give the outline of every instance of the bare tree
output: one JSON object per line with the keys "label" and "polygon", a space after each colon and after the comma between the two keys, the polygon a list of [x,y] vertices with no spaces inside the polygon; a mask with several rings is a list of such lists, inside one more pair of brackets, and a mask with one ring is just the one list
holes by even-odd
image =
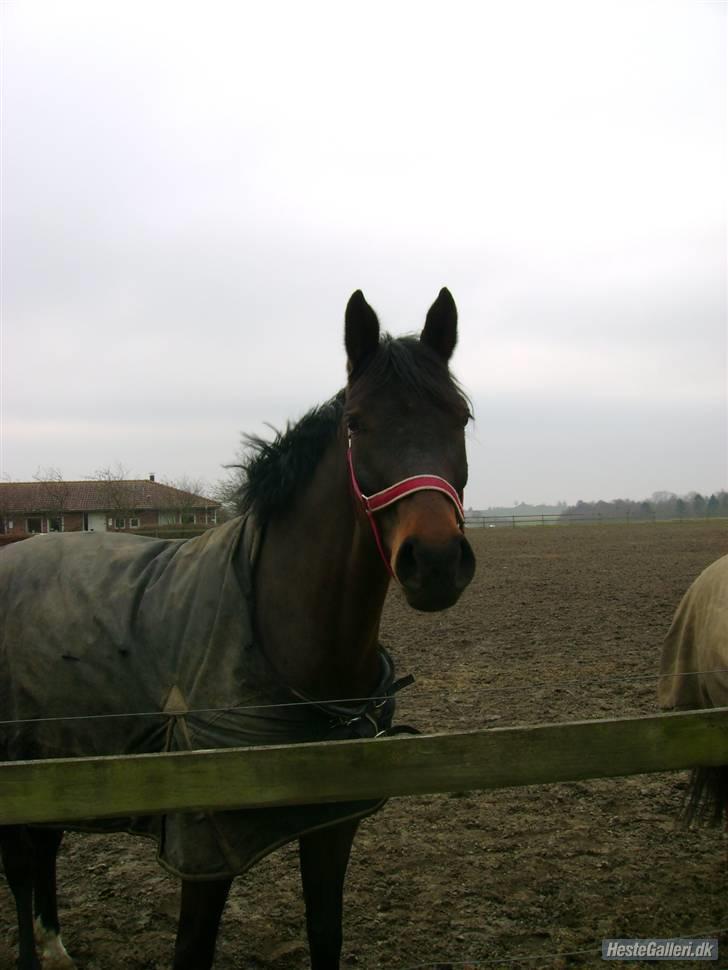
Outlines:
{"label": "bare tree", "polygon": [[[174,513],[180,524],[186,524],[194,521],[196,515],[201,512],[199,499],[205,500],[211,491],[209,484],[203,479],[183,475],[175,479],[162,479],[161,483],[175,490],[169,494],[169,511]],[[205,518],[209,521],[211,512],[216,512],[215,499],[209,499],[209,505],[205,510]]]}
{"label": "bare tree", "polygon": [[[242,435],[240,443],[236,452],[234,461],[223,466],[227,473],[225,478],[218,481],[216,489],[216,496],[231,517],[244,513],[243,493],[247,478],[247,471],[251,456],[251,448],[262,440],[253,436]],[[274,434],[279,434],[276,429],[269,425]]]}
{"label": "bare tree", "polygon": [[[12,514],[15,510],[11,508],[10,493],[0,487],[0,534],[4,534],[9,531],[9,522],[12,518]],[[11,484],[11,478],[7,474],[0,477],[0,484],[4,483]]]}
{"label": "bare tree", "polygon": [[239,498],[239,493],[242,482],[242,475],[240,469],[229,468],[227,477],[218,481],[212,490],[213,496],[222,506],[218,513],[221,520],[228,519],[240,514],[241,509]]}
{"label": "bare tree", "polygon": [[68,483],[64,479],[61,470],[55,467],[50,466],[45,468],[39,468],[32,478],[41,485],[42,507],[36,511],[45,512],[48,520],[48,531],[62,531],[62,517],[68,505],[70,491]]}
{"label": "bare tree", "polygon": [[113,466],[108,466],[97,469],[88,479],[101,483],[106,509],[116,517],[125,519],[136,515],[136,509],[130,506],[130,491],[128,487],[129,476],[130,472],[120,461]]}

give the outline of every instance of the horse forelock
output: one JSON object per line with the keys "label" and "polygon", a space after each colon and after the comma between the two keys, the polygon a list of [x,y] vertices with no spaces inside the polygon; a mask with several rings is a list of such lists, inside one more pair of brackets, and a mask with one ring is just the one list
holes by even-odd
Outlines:
{"label": "horse forelock", "polygon": [[365,360],[360,368],[349,376],[348,398],[350,403],[371,393],[382,391],[393,384],[409,389],[455,415],[463,424],[473,416],[471,402],[450,371],[446,361],[414,335],[395,338],[383,333],[376,353]]}
{"label": "horse forelock", "polygon": [[348,386],[324,404],[311,409],[297,422],[277,431],[270,441],[253,434],[243,436],[244,456],[241,463],[229,466],[242,472],[242,482],[233,499],[240,513],[252,512],[261,526],[288,507],[296,495],[311,479],[320,460],[339,427],[346,404],[374,393],[385,393],[392,385],[404,386],[453,414],[464,424],[473,416],[470,401],[450,372],[446,362],[415,336],[396,338],[383,334],[376,352],[350,377]]}

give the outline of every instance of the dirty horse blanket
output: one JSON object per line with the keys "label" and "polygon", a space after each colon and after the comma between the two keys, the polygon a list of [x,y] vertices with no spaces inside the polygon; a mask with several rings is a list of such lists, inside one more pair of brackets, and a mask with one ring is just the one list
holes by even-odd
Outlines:
{"label": "dirty horse blanket", "polygon": [[[316,741],[372,733],[391,724],[394,700],[376,708],[376,717],[361,717],[362,731],[332,725],[331,712],[307,705],[267,709],[253,706],[296,700],[270,682],[253,640],[251,614],[253,549],[257,535],[252,520],[239,518],[190,540],[163,540],[113,533],[82,533],[38,536],[0,551],[0,739],[0,760],[109,755]],[[171,871],[186,878],[209,879],[236,875],[278,846],[311,829],[375,811],[381,803],[361,803],[244,810],[209,814],[171,813],[165,816],[96,822],[68,828],[127,830],[157,838],[160,861]],[[394,672],[387,654],[382,652],[383,680],[374,694],[388,694]]]}
{"label": "dirty horse blanket", "polygon": [[685,594],[676,612],[664,642],[658,691],[659,705],[665,709],[693,709],[723,706],[728,702],[728,555],[708,566],[696,579]]}

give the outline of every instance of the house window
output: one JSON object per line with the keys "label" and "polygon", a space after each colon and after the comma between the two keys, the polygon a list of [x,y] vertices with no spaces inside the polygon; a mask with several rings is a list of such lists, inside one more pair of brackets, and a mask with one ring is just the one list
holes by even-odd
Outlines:
{"label": "house window", "polygon": [[63,526],[64,524],[63,516],[54,516],[48,518],[48,532],[63,532],[64,530]]}
{"label": "house window", "polygon": [[159,525],[172,525],[176,524],[177,518],[175,512],[165,511],[159,513]]}
{"label": "house window", "polygon": [[38,534],[42,532],[42,519],[39,517],[29,517],[26,521],[26,531],[31,534]]}
{"label": "house window", "polygon": [[140,519],[137,517],[130,517],[128,521],[128,527],[131,529],[138,529],[140,526]]}
{"label": "house window", "polygon": [[124,517],[116,517],[114,520],[114,528],[118,530],[125,529],[126,521]]}
{"label": "house window", "polygon": [[217,523],[217,510],[207,510],[207,520],[208,524],[213,524],[213,525]]}
{"label": "house window", "polygon": [[182,524],[195,524],[196,520],[195,512],[182,512],[180,518]]}

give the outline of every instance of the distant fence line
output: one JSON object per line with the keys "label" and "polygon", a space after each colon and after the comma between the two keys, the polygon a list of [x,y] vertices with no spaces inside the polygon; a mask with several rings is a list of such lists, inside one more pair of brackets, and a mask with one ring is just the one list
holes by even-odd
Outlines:
{"label": "distant fence line", "polygon": [[718,515],[661,517],[654,512],[646,514],[642,512],[633,514],[628,510],[625,514],[619,515],[596,513],[544,513],[501,515],[489,515],[466,512],[465,523],[467,527],[481,528],[490,527],[512,527],[542,525],[599,524],[643,524],[661,522],[700,522],[726,520],[726,516]]}

